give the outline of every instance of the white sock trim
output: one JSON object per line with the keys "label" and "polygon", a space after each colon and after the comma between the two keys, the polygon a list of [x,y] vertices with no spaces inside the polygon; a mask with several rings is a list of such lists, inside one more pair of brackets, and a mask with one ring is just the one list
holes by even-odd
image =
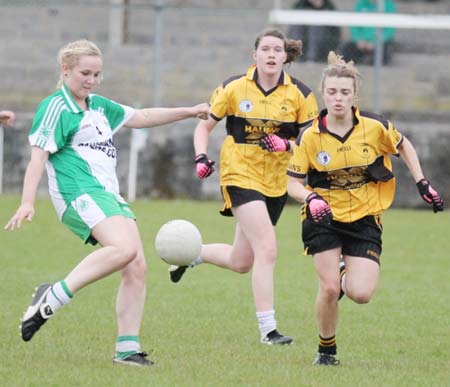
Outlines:
{"label": "white sock trim", "polygon": [[65,305],[69,303],[71,299],[67,294],[64,289],[60,281],[53,285],[51,289],[48,293],[46,298],[46,302],[50,307],[54,313],[60,308]]}
{"label": "white sock trim", "polygon": [[189,267],[193,268],[194,267],[203,263],[203,259],[199,256],[200,257],[197,257],[194,261],[189,264]]}
{"label": "white sock trim", "polygon": [[277,328],[277,324],[275,318],[275,311],[273,310],[269,310],[271,311],[256,312],[256,317],[257,315],[259,329],[261,334],[261,338],[263,338],[269,333]]}

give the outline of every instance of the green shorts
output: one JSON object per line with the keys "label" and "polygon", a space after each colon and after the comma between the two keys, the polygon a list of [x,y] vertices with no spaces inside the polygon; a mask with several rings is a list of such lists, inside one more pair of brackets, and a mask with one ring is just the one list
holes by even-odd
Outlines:
{"label": "green shorts", "polygon": [[98,192],[87,193],[78,197],[69,204],[62,218],[62,223],[66,225],[71,231],[82,239],[86,244],[90,243],[94,245],[99,242],[91,235],[92,228],[105,219],[112,216],[121,215],[128,218],[137,219],[127,203],[118,199],[114,194],[104,191],[96,191]]}

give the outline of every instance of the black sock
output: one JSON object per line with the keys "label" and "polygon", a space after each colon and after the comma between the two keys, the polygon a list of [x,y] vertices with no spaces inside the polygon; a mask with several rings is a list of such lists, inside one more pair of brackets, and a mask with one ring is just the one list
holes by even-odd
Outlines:
{"label": "black sock", "polygon": [[324,353],[332,355],[336,355],[337,351],[336,339],[336,335],[334,335],[328,338],[324,338],[319,335],[319,339],[320,339],[319,343],[319,347],[318,351],[321,353]]}

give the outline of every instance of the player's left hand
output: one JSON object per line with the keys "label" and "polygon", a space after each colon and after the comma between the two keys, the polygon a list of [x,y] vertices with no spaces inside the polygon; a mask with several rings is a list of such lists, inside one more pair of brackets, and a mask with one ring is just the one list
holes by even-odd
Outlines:
{"label": "player's left hand", "polygon": [[280,137],[274,134],[269,134],[260,140],[259,145],[261,148],[270,152],[280,152],[289,151],[291,147],[290,142],[286,139]]}
{"label": "player's left hand", "polygon": [[444,201],[437,192],[433,188],[430,183],[427,179],[422,179],[416,183],[419,193],[424,201],[428,203],[433,205],[433,212],[435,213],[439,211],[443,211],[444,207]]}
{"label": "player's left hand", "polygon": [[209,116],[209,113],[210,107],[208,103],[203,103],[193,107],[193,108],[195,111],[195,117],[203,120],[207,120]]}
{"label": "player's left hand", "polygon": [[194,160],[196,165],[196,171],[197,175],[200,179],[204,179],[208,177],[213,173],[215,169],[213,167],[215,163],[213,160],[209,159],[207,155],[204,153],[203,153],[196,155],[196,156]]}

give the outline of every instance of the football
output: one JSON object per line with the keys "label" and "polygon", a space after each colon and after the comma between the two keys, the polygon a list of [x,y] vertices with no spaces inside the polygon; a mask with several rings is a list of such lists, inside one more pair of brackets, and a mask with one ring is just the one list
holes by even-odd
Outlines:
{"label": "football", "polygon": [[201,233],[194,224],[186,220],[176,219],[168,222],[161,226],[155,238],[155,248],[158,255],[162,260],[171,265],[182,266],[187,265],[196,259],[200,255],[202,244],[202,240]]}

